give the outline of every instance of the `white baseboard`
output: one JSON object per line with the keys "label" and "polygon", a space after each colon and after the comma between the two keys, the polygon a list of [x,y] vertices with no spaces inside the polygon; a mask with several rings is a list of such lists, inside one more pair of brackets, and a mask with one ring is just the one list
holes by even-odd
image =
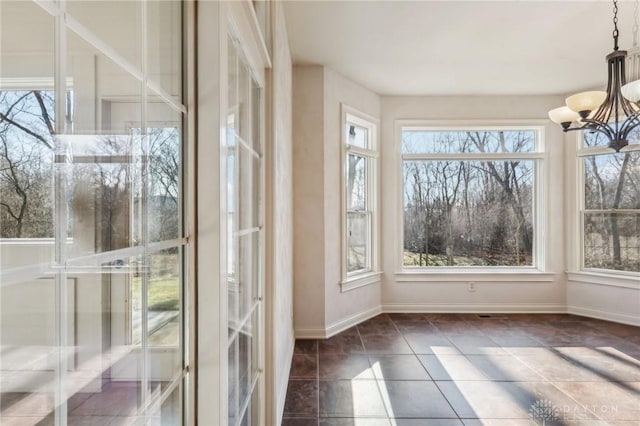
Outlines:
{"label": "white baseboard", "polygon": [[333,336],[370,318],[382,313],[381,306],[376,306],[376,307],[365,310],[335,322],[323,329],[321,328],[295,328],[295,335],[297,339],[325,339]]}
{"label": "white baseboard", "polygon": [[330,337],[339,333],[364,321],[382,313],[382,310],[380,306],[376,306],[376,307],[360,312],[346,318],[340,320],[333,323],[327,327],[326,332],[327,337]]}
{"label": "white baseboard", "polygon": [[295,328],[295,339],[323,339],[327,337],[325,328]]}
{"label": "white baseboard", "polygon": [[636,326],[640,326],[640,316],[635,316],[600,310],[576,306],[568,306],[567,311],[572,314],[593,318],[616,322]]}
{"label": "white baseboard", "polygon": [[491,313],[566,313],[567,309],[565,304],[432,304],[424,303],[420,304],[400,303],[391,303],[382,305],[382,312],[391,313]]}
{"label": "white baseboard", "polygon": [[284,370],[286,373],[286,377],[281,378],[281,385],[277,392],[277,402],[276,406],[277,412],[277,425],[281,425],[283,417],[289,380],[293,357],[295,344],[295,338],[291,340],[288,348],[286,358],[287,362],[287,366]]}

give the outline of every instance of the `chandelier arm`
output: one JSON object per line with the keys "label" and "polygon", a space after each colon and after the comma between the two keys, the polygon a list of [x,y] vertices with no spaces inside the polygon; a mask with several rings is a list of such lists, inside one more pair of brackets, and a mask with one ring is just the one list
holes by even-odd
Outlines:
{"label": "chandelier arm", "polygon": [[623,124],[622,128],[620,132],[623,139],[627,139],[628,135],[637,127],[640,126],[640,110],[636,110],[632,115],[631,114]]}
{"label": "chandelier arm", "polygon": [[583,121],[585,124],[581,129],[585,130],[585,129],[593,132],[597,132],[602,133],[607,136],[608,139],[611,140],[615,139],[616,135],[614,131],[607,124],[600,121],[587,118],[583,119]]}

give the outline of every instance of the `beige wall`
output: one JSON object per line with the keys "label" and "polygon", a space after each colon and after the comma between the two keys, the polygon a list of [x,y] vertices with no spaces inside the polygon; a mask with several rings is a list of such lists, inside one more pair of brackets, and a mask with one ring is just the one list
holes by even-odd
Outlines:
{"label": "beige wall", "polygon": [[284,22],[284,11],[281,3],[277,2],[274,5],[274,40],[272,52],[273,69],[271,73],[272,89],[271,152],[268,156],[270,178],[271,204],[270,214],[272,231],[271,248],[266,251],[271,256],[267,266],[273,268],[267,283],[271,287],[272,306],[271,325],[273,349],[267,352],[273,357],[273,366],[274,370],[271,395],[275,395],[275,403],[269,404],[275,408],[274,424],[280,424],[285,400],[294,342],[293,319],[293,223],[292,142],[292,67],[287,34]]}
{"label": "beige wall", "polygon": [[342,251],[341,220],[341,168],[342,154],[341,105],[345,104],[374,117],[380,117],[380,97],[328,68],[317,66],[295,66],[294,71],[293,105],[294,163],[294,301],[296,335],[304,337],[322,337],[336,333],[380,311],[380,284],[375,284],[344,292],[340,288]]}
{"label": "beige wall", "polygon": [[[564,203],[563,166],[563,135],[560,129],[547,120],[546,111],[563,102],[560,97],[547,96],[508,97],[504,96],[466,97],[382,97],[382,205],[387,206],[383,215],[382,252],[385,275],[382,298],[383,311],[468,311],[473,312],[496,311],[565,311],[566,305],[565,254],[563,232]],[[401,266],[395,254],[400,243],[397,234],[399,217],[398,190],[400,186],[399,155],[394,142],[394,122],[401,119],[450,120],[486,120],[496,123],[506,120],[516,123],[520,120],[540,120],[539,124],[544,126],[546,152],[544,172],[546,179],[543,216],[546,227],[543,232],[544,262],[542,268],[546,273],[542,275],[487,273],[466,275],[462,273],[436,274],[423,277],[411,282],[399,282],[397,273]],[[468,281],[476,281],[476,292],[468,292]]]}
{"label": "beige wall", "polygon": [[324,262],[324,181],[323,149],[324,119],[324,80],[322,67],[293,67],[293,162],[294,166],[292,175],[293,179],[294,239],[293,243],[294,251],[293,260],[294,274],[294,325],[296,329],[319,329],[324,327],[324,279],[325,275]]}

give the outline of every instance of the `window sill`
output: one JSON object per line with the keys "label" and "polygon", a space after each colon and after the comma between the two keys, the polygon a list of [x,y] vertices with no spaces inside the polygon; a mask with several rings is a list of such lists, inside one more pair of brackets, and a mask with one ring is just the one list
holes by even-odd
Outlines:
{"label": "window sill", "polygon": [[422,282],[426,283],[443,282],[466,282],[470,281],[481,282],[552,282],[557,275],[553,273],[542,272],[536,269],[529,268],[525,269],[513,269],[491,270],[487,269],[477,270],[457,270],[453,269],[437,270],[430,271],[424,270],[413,272],[404,271],[395,273],[396,282]]}
{"label": "window sill", "polygon": [[381,281],[382,272],[368,272],[363,274],[347,278],[346,280],[341,281],[341,292],[345,292],[369,285],[380,283]]}
{"label": "window sill", "polygon": [[611,286],[635,289],[640,289],[640,274],[626,273],[612,273],[589,271],[576,271],[572,272],[567,272],[567,277],[569,281],[607,286]]}

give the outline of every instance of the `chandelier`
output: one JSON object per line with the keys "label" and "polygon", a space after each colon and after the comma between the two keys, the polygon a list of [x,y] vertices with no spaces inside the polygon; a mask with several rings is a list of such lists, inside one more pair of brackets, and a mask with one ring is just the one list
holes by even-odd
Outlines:
{"label": "chandelier", "polygon": [[618,11],[617,0],[613,0],[613,19],[614,29],[613,33],[614,49],[606,58],[608,65],[608,80],[606,92],[600,91],[591,91],[579,93],[566,98],[566,105],[549,111],[549,116],[552,121],[562,126],[564,132],[579,130],[599,133],[605,135],[609,142],[608,146],[617,152],[629,144],[628,138],[631,132],[640,125],[640,79],[627,84],[625,70],[625,61],[627,52],[618,48]]}

